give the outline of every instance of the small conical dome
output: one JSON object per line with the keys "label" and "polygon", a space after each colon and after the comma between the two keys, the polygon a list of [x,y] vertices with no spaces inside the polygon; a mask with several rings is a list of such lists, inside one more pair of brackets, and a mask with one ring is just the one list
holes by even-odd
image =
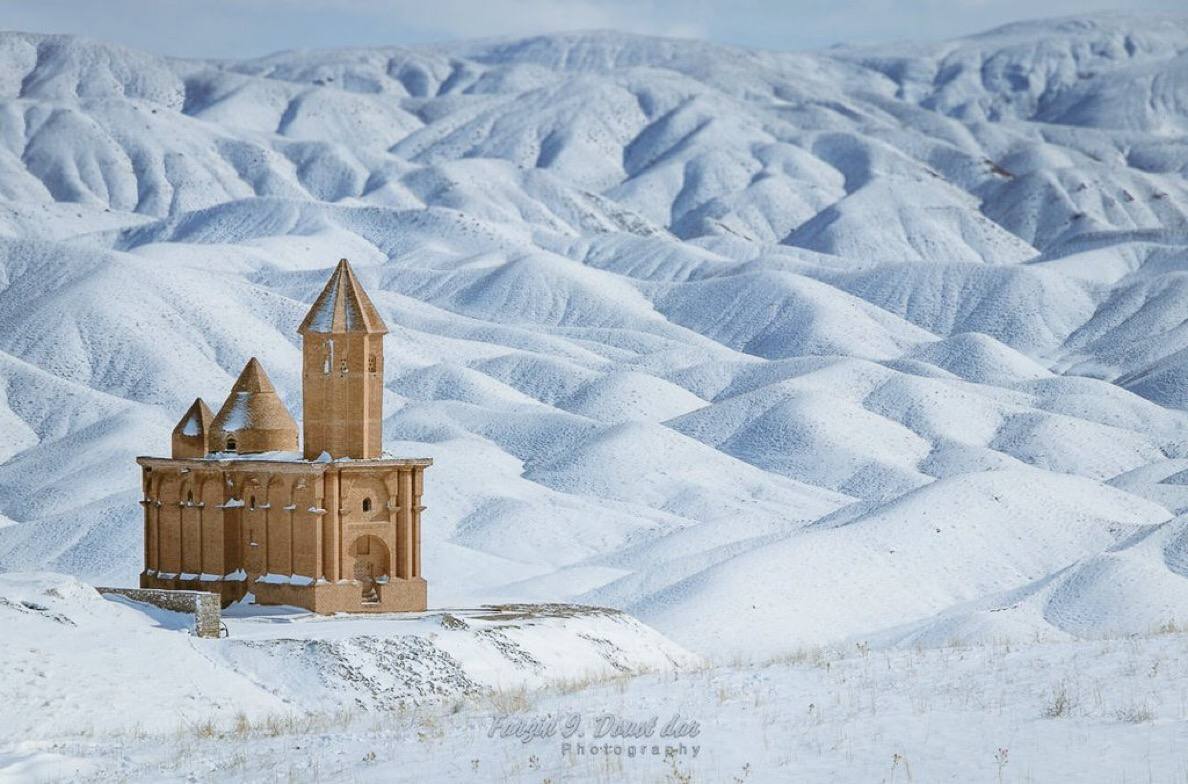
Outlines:
{"label": "small conical dome", "polygon": [[347,260],[341,259],[334,272],[298,329],[299,334],[305,335],[309,333],[340,334],[351,332],[363,332],[371,334],[386,334],[388,329],[364,290],[357,280]]}
{"label": "small conical dome", "polygon": [[211,424],[209,446],[212,451],[251,453],[275,451],[294,451],[298,449],[297,425],[279,397],[259,362],[253,357],[249,361],[237,380],[228,397]]}
{"label": "small conical dome", "polygon": [[209,451],[208,442],[213,416],[212,412],[201,398],[197,398],[179,422],[172,432],[172,458],[201,458]]}

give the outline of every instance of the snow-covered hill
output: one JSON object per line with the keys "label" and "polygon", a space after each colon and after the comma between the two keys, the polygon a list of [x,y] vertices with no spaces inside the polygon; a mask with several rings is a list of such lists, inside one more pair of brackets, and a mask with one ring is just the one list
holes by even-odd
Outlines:
{"label": "snow-covered hill", "polygon": [[388,324],[385,448],[435,458],[426,486],[424,562],[432,604],[576,600],[625,608],[695,651],[776,650],[852,637],[921,641],[975,633],[990,610],[1018,604],[1025,614],[995,614],[991,638],[1011,629],[1056,636],[1154,628],[1188,619],[1179,514],[1188,511],[1188,125],[1188,16],[1101,15],[1014,25],[942,44],[781,54],[611,33],[568,34],[431,47],[288,52],[250,61],[173,60],[86,39],[0,32],[0,570],[54,569],[105,581],[130,581],[141,566],[135,454],[168,452],[169,429],[197,394],[217,404],[248,357],[258,356],[295,414],[300,404],[298,322],[337,258],[349,257]]}
{"label": "snow-covered hill", "polygon": [[700,660],[630,617],[614,610],[566,605],[521,605],[398,616],[327,618],[287,608],[264,613],[237,606],[224,619],[230,637],[206,641],[189,635],[194,617],[115,597],[104,597],[75,578],[56,574],[0,574],[0,618],[10,643],[0,661],[8,710],[0,724],[0,739],[11,740],[95,733],[106,735],[159,730],[162,712],[183,726],[208,721],[227,723],[242,715],[252,722],[277,712],[374,711],[498,691],[507,692],[643,672],[665,672],[699,666]]}

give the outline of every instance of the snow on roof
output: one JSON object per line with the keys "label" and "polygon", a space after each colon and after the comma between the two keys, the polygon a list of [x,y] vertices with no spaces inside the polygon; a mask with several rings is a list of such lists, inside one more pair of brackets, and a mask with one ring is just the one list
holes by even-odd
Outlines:
{"label": "snow on roof", "polygon": [[189,437],[200,437],[205,433],[213,418],[213,414],[201,398],[197,398],[187,411],[174,429],[174,433]]}
{"label": "snow on roof", "polygon": [[[296,422],[283,403],[259,362],[253,356],[246,365],[212,423],[211,430],[214,445],[222,446],[229,434],[238,434],[247,431],[258,431],[252,447],[240,442],[239,451],[268,451],[295,445],[297,434]],[[265,438],[264,433],[272,434]]]}
{"label": "snow on roof", "polygon": [[181,433],[187,436],[198,436],[202,434],[202,427],[200,419],[196,415],[191,415],[184,421]]}
{"label": "snow on roof", "polygon": [[306,462],[299,451],[288,451],[275,450],[255,453],[227,452],[210,452],[205,459],[214,460],[234,460],[241,461],[246,460],[269,461],[302,462]]}
{"label": "snow on roof", "polygon": [[220,414],[222,418],[221,424],[223,429],[230,432],[241,430],[252,426],[252,416],[249,404],[253,392],[240,391],[232,393]]}

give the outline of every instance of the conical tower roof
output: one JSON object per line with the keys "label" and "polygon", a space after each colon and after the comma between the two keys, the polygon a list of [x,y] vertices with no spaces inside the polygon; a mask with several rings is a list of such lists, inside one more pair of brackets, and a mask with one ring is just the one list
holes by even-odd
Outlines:
{"label": "conical tower roof", "polygon": [[355,276],[346,258],[340,260],[334,272],[298,329],[300,334],[318,333],[337,334],[352,332],[362,332],[372,334],[386,334],[389,330]]}
{"label": "conical tower roof", "polygon": [[172,431],[172,457],[177,458],[202,458],[209,450],[209,436],[211,431],[213,416],[212,412],[201,398],[197,398]]}
{"label": "conical tower roof", "polygon": [[277,394],[275,388],[257,359],[252,357],[238,378],[226,400],[211,424],[210,448],[214,451],[232,451],[243,453],[274,451],[293,451],[297,449],[297,424]]}
{"label": "conical tower roof", "polygon": [[209,433],[214,414],[199,396],[194,402],[174,428],[173,434],[188,437],[199,437],[203,438]]}

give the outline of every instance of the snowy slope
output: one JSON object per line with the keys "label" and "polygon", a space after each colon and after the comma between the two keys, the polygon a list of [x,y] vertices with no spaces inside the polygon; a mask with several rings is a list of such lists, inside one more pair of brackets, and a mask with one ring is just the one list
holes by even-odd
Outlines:
{"label": "snowy slope", "polygon": [[701,660],[625,614],[613,610],[565,605],[525,605],[348,619],[321,617],[287,608],[267,613],[236,607],[224,618],[230,637],[217,640],[198,639],[190,633],[194,618],[118,597],[105,597],[75,578],[63,574],[18,574],[0,575],[0,616],[12,645],[0,659],[6,699],[25,708],[7,711],[0,723],[0,739],[41,738],[56,734],[117,734],[164,730],[158,710],[165,710],[178,728],[214,720],[225,724],[240,716],[252,721],[281,712],[377,710],[498,690],[509,691],[645,671],[661,672],[698,666]]}
{"label": "snowy slope", "polygon": [[[0,32],[0,570],[55,569],[106,582],[130,582],[141,566],[135,454],[167,453],[169,429],[197,394],[216,407],[248,357],[258,356],[294,414],[300,416],[298,323],[337,258],[349,257],[387,323],[385,448],[436,459],[426,485],[425,564],[432,604],[579,600],[629,608],[693,650],[770,649],[870,635],[948,640],[954,614],[1047,584],[1041,621],[1053,632],[1088,636],[1127,626],[1118,617],[1156,583],[1169,605],[1136,614],[1135,624],[1188,616],[1179,571],[1125,548],[1188,507],[1176,476],[1188,466],[1188,145],[1184,145],[1188,16],[1103,15],[1013,25],[941,44],[776,53],[598,31],[425,47],[288,52],[248,61],[176,60],[73,37]],[[1151,579],[1071,579],[1108,569],[1145,569]]]}

